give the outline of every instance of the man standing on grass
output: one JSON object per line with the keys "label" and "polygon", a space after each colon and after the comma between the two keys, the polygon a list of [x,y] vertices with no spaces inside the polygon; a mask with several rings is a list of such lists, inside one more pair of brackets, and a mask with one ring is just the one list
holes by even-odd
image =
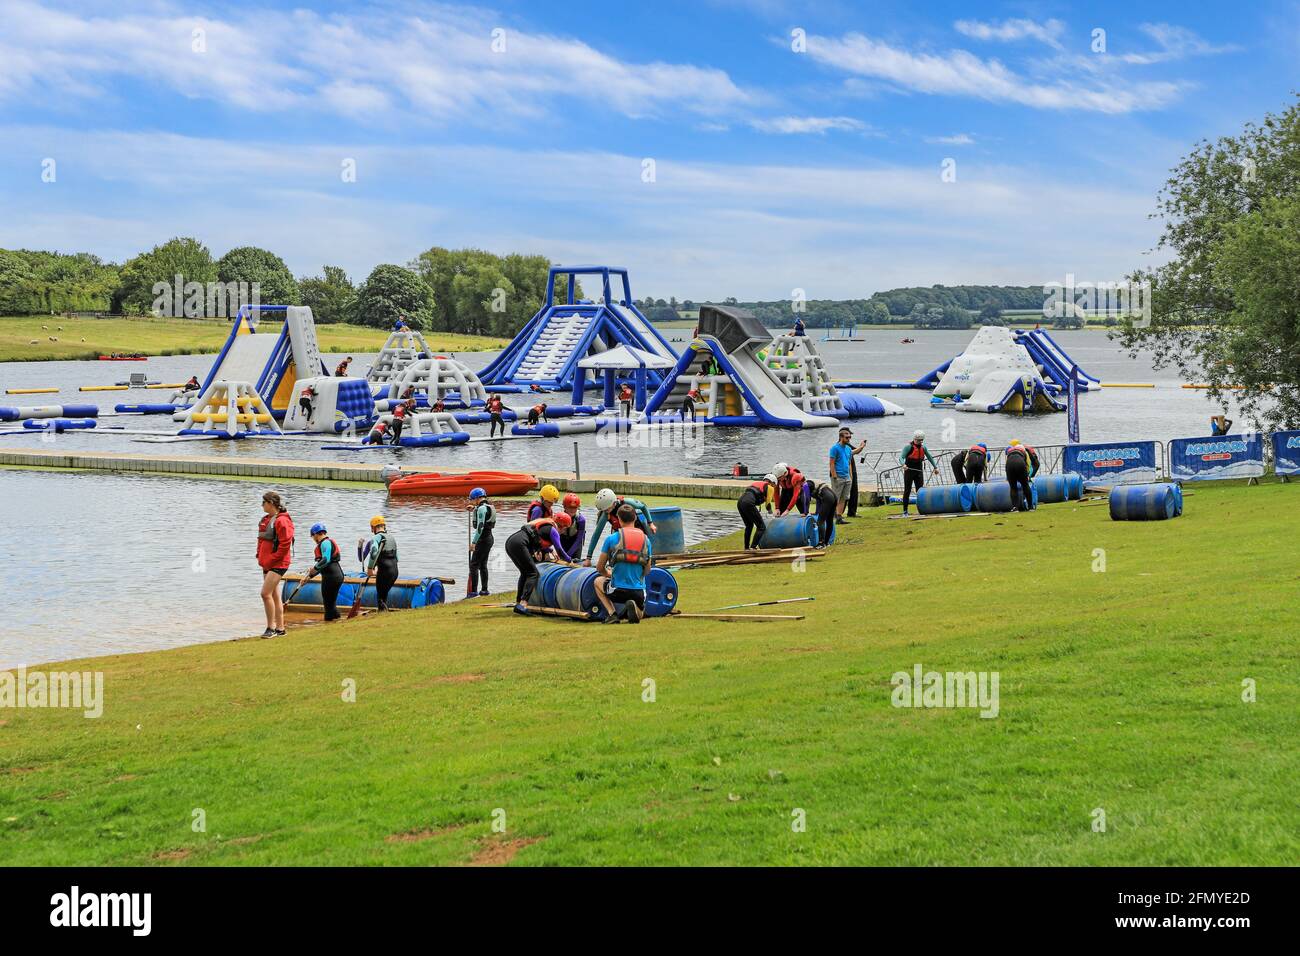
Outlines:
{"label": "man standing on grass", "polygon": [[844,514],[852,486],[852,461],[854,456],[859,454],[865,449],[866,443],[865,439],[855,448],[851,444],[852,432],[848,427],[839,429],[838,441],[831,447],[828,460],[830,482],[837,498],[836,513],[836,524],[848,523]]}

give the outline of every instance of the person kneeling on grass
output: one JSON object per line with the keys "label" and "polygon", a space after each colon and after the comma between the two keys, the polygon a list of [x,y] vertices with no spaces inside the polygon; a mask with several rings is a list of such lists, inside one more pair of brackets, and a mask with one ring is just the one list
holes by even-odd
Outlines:
{"label": "person kneeling on grass", "polygon": [[595,566],[600,575],[595,591],[598,600],[606,612],[605,624],[618,624],[619,618],[615,613],[614,602],[624,603],[623,619],[630,623],[640,623],[644,615],[645,593],[645,575],[651,564],[651,544],[649,536],[635,525],[636,513],[632,507],[624,505],[618,510],[619,528],[605,538]]}

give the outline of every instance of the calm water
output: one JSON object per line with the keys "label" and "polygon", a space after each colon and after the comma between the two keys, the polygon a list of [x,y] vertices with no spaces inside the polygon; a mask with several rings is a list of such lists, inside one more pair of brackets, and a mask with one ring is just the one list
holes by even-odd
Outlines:
{"label": "calm water", "polygon": [[[255,551],[262,485],[249,482],[84,473],[48,473],[0,469],[0,552],[10,560],[4,615],[0,616],[0,668],[99,655],[160,649],[260,633],[263,625]],[[324,521],[345,554],[344,570],[356,571],[355,544],[373,514],[384,513],[398,542],[402,577],[443,576],[460,582],[446,588],[449,601],[463,597],[466,577],[466,512],[438,499],[388,498],[384,489],[281,487],[298,531],[293,569],[301,570],[309,563],[313,546],[306,532],[315,521]],[[504,553],[504,538],[523,518],[524,502],[504,502],[490,570],[492,591],[512,590],[518,575]],[[731,531],[739,524],[734,511],[687,511],[683,515],[688,544]]]}
{"label": "calm water", "polygon": [[[817,471],[833,438],[829,430],[788,431],[704,428],[688,448],[641,434],[617,443],[593,435],[563,436],[557,439],[476,442],[453,448],[374,452],[326,451],[315,440],[146,443],[125,436],[67,434],[56,437],[54,446],[158,453],[376,461],[389,461],[416,468],[536,470],[573,470],[575,441],[584,473],[630,472],[705,476],[728,473],[733,462],[743,462],[760,471],[781,459]],[[1099,329],[1053,334],[1083,369],[1104,381],[1156,383],[1156,389],[1106,389],[1081,396],[1081,423],[1083,440],[1163,439],[1204,434],[1213,409],[1200,392],[1181,389],[1171,372],[1154,373],[1148,359],[1129,360]],[[1041,445],[1064,443],[1067,425],[1063,414],[1022,417],[966,413],[930,408],[928,392],[891,389],[877,393],[906,408],[906,415],[853,421],[854,434],[875,449],[901,447],[917,427],[927,430],[933,447],[962,446],[981,440],[1000,446],[1013,437]],[[3,396],[4,404],[47,404],[88,401],[108,410],[118,402],[164,401],[168,393],[155,391],[77,393],[78,384],[110,384],[133,371],[146,371],[153,380],[176,382],[207,371],[212,359],[200,356],[172,356],[137,362],[0,363],[0,387],[60,386],[58,395]],[[863,342],[817,342],[834,376],[840,380],[913,380],[963,350],[974,332],[909,332],[873,330],[860,332]],[[173,426],[166,418],[131,416],[103,422],[164,432]],[[496,353],[467,353],[461,356],[471,368],[482,368]],[[0,436],[10,447],[41,443],[39,436]],[[356,367],[365,368],[373,357],[357,355]],[[487,425],[468,427],[472,435],[487,434]],[[914,345],[899,344],[904,334],[917,339]]]}

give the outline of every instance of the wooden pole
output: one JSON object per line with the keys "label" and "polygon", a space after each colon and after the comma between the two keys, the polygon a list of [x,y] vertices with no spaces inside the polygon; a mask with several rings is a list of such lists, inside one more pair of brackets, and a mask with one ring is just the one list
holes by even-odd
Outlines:
{"label": "wooden pole", "polygon": [[704,613],[674,613],[668,616],[674,619],[678,618],[693,619],[705,619],[740,622],[749,621],[769,622],[774,621],[799,621],[805,619],[803,615],[755,614],[726,614]]}

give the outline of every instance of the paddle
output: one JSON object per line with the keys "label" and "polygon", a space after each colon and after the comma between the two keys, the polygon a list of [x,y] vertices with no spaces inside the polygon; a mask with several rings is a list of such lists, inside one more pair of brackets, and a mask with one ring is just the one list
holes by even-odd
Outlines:
{"label": "paddle", "polygon": [[741,608],[762,606],[813,601],[815,597],[798,597],[793,598],[738,604],[712,609],[714,611],[723,611]]}
{"label": "paddle", "polygon": [[474,554],[472,540],[472,529],[474,510],[477,506],[471,504],[470,519],[467,525],[467,537],[468,559],[469,564],[466,596],[467,598],[475,594]]}
{"label": "paddle", "polygon": [[292,603],[297,594],[310,578],[310,570],[299,582],[296,587],[292,590],[287,598],[283,602],[286,606]]}

